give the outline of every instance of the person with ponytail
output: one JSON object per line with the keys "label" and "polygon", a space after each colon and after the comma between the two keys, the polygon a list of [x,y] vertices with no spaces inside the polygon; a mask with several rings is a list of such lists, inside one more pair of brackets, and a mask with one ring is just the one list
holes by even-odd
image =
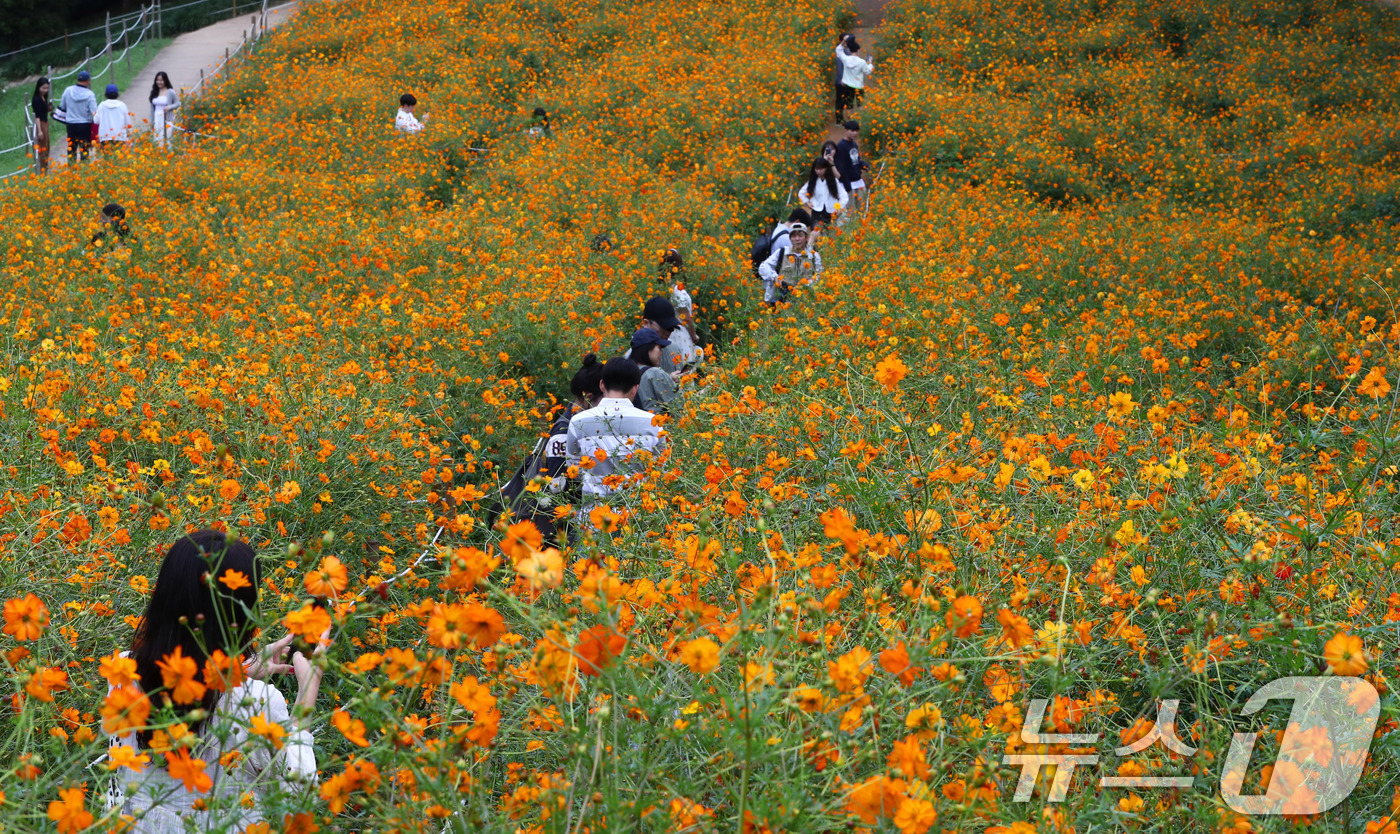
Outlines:
{"label": "person with ponytail", "polygon": [[[160,834],[224,827],[241,831],[262,820],[263,801],[274,793],[293,794],[316,784],[317,767],[309,725],[323,672],[309,656],[291,651],[292,634],[275,642],[259,655],[253,641],[260,623],[258,600],[263,575],[251,545],[209,528],[184,535],[171,546],[162,563],[154,590],[129,650],[102,662],[110,687],[102,715],[110,736],[109,759],[127,764],[108,788],[108,805],[134,817],[133,834]],[[277,673],[294,673],[298,688],[292,704],[266,678]]]}

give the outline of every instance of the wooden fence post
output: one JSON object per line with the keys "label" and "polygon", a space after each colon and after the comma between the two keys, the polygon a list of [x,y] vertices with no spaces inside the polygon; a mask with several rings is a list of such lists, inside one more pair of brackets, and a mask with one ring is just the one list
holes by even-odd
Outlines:
{"label": "wooden fence post", "polygon": [[115,53],[111,51],[113,47],[111,35],[111,14],[108,10],[104,26],[104,31],[105,47],[109,52],[110,83],[115,83],[115,66],[112,60],[115,56]]}
{"label": "wooden fence post", "polygon": [[163,38],[163,30],[162,5],[160,0],[155,0],[156,30],[157,38]]}

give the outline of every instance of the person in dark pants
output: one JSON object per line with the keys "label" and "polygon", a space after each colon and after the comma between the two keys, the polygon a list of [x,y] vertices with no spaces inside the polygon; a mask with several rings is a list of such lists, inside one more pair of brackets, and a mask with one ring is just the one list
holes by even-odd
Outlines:
{"label": "person in dark pants", "polygon": [[90,87],[90,74],[85,70],[78,74],[76,83],[65,90],[58,109],[64,111],[67,128],[68,146],[68,155],[70,163],[75,161],[80,157],[83,162],[88,160],[93,139],[93,126],[97,108],[97,100]]}
{"label": "person in dark pants", "polygon": [[51,100],[51,85],[48,78],[40,77],[36,84],[31,104],[35,122],[35,131],[34,150],[38,173],[43,174],[48,171],[51,142],[49,118],[55,107]]}
{"label": "person in dark pants", "polygon": [[868,166],[861,157],[859,144],[860,126],[859,121],[851,120],[844,123],[845,137],[835,147],[834,159],[839,179],[851,194],[851,207],[855,208],[859,204],[863,204],[868,197],[867,186],[864,180],[864,173]]}

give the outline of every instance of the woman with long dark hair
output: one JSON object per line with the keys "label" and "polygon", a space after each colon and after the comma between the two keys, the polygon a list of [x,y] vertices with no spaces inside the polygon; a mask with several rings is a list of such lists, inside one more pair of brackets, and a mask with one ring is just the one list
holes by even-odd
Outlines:
{"label": "woman with long dark hair", "polygon": [[161,71],[156,73],[150,94],[151,112],[150,120],[156,143],[162,146],[167,145],[172,126],[170,123],[172,114],[181,104],[166,72]]}
{"label": "woman with long dark hair", "polygon": [[55,108],[51,100],[51,83],[47,77],[40,77],[36,83],[31,103],[31,107],[35,121],[35,131],[34,150],[39,173],[43,174],[48,170],[50,146],[49,117]]}
{"label": "woman with long dark hair", "polygon": [[836,175],[834,163],[823,157],[818,157],[809,165],[808,180],[798,194],[802,206],[811,214],[814,225],[830,223],[833,217],[845,207],[849,200],[849,194]]}
{"label": "woman with long dark hair", "polygon": [[[182,537],[171,546],[160,568],[156,585],[129,652],[113,663],[135,680],[118,688],[120,677],[110,676],[109,703],[133,686],[149,703],[149,719],[112,741],[109,755],[129,761],[146,755],[148,761],[130,765],[137,773],[128,792],[109,798],[138,820],[130,832],[182,832],[191,818],[199,831],[234,820],[237,831],[261,820],[259,799],[274,791],[293,791],[316,780],[316,763],[307,722],[318,692],[322,672],[300,651],[286,659],[292,635],[271,644],[261,656],[255,656],[254,638],[259,624],[258,601],[261,571],[253,550],[247,543],[206,528]],[[299,690],[290,708],[282,693],[263,680],[272,673],[294,672]],[[240,801],[246,793],[254,797],[251,806]]]}

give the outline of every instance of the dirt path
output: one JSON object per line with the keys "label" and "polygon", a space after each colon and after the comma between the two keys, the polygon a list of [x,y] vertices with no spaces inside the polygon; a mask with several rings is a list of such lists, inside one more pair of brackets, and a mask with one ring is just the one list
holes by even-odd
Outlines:
{"label": "dirt path", "polygon": [[[198,85],[201,70],[208,76],[225,60],[225,51],[232,53],[247,35],[260,25],[255,14],[233,18],[180,36],[169,46],[158,53],[140,74],[122,91],[121,100],[128,105],[139,127],[147,127],[150,115],[149,91],[153,85],[156,72],[165,71],[183,100],[187,91]],[[288,19],[296,10],[295,5],[268,11],[266,25],[269,30]]]}
{"label": "dirt path", "polygon": [[[861,46],[861,54],[873,63],[878,65],[876,47],[878,39],[876,30],[883,21],[885,11],[890,0],[857,0],[857,18],[856,25],[851,31]],[[828,139],[835,142],[844,137],[844,130],[833,122],[828,129]]]}

